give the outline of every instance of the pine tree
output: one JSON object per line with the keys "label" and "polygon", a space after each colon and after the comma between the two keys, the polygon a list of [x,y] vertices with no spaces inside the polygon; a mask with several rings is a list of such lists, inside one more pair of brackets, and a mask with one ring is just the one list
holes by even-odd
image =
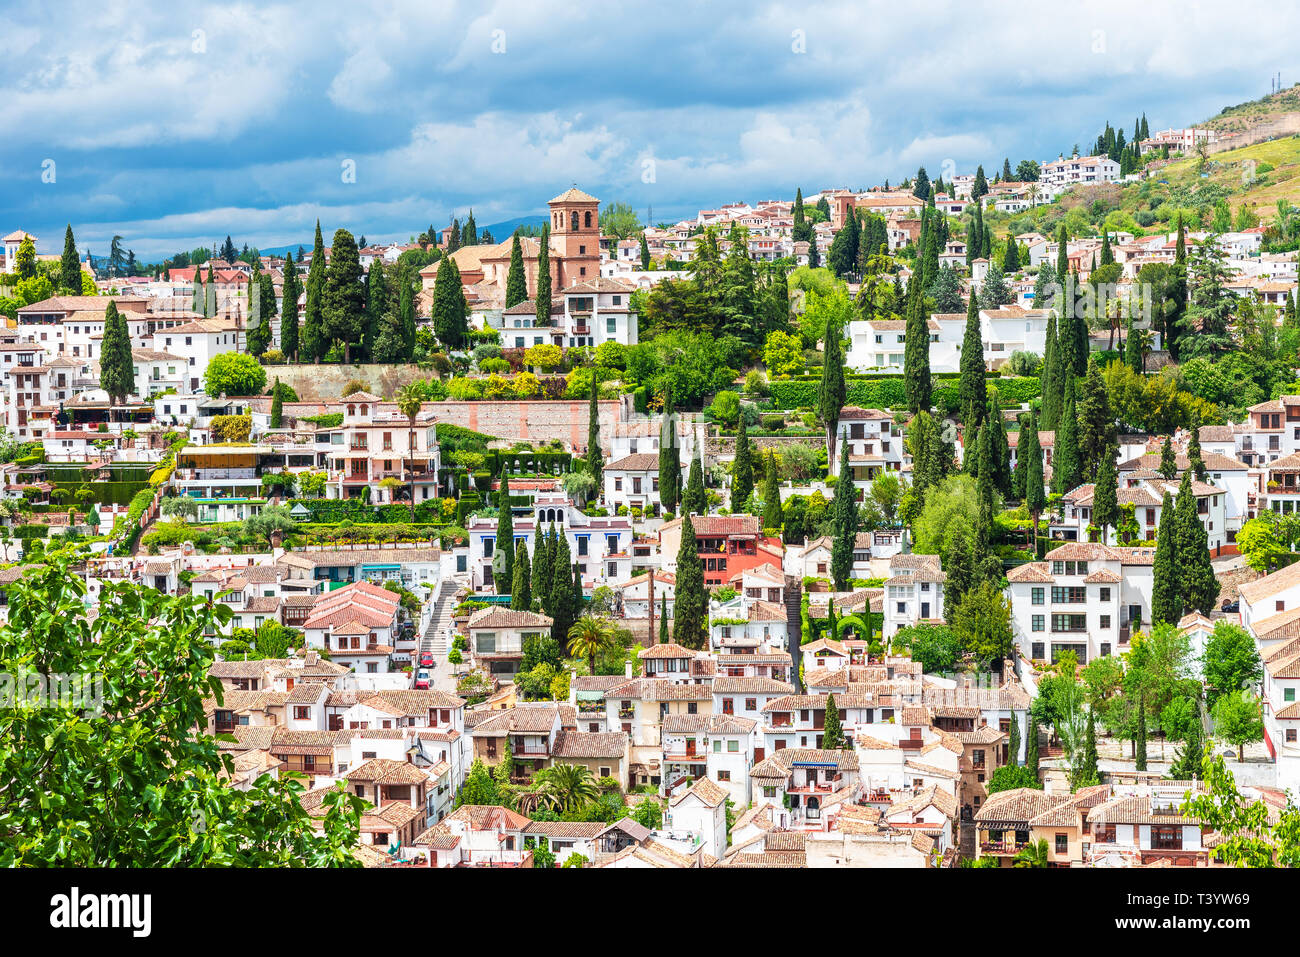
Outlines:
{"label": "pine tree", "polygon": [[82,291],[81,270],[74,239],[73,232],[69,223],[66,228],[65,235],[65,242],[60,265],[60,285],[68,295],[81,295]]}
{"label": "pine tree", "polygon": [[1179,590],[1178,570],[1176,565],[1178,558],[1178,546],[1174,503],[1169,491],[1164,491],[1161,510],[1157,531],[1157,540],[1153,563],[1153,576],[1151,605],[1152,621],[1176,624],[1181,618],[1182,599]]}
{"label": "pine tree", "polygon": [[[499,573],[501,582],[508,585],[513,582],[514,554],[515,548],[512,511],[510,501],[508,469],[503,467],[500,474],[500,486],[496,501],[498,516],[495,546],[503,555],[502,567]],[[498,574],[494,568],[494,578]]]}
{"label": "pine tree", "polygon": [[525,543],[521,543],[515,550],[510,606],[512,610],[525,611],[531,610],[531,571],[528,550]]}
{"label": "pine tree", "polygon": [[825,750],[842,750],[851,749],[851,745],[846,740],[842,728],[838,706],[832,693],[828,693],[825,708],[821,748]]}
{"label": "pine tree", "polygon": [[1055,442],[1053,460],[1053,491],[1064,494],[1081,485],[1082,471],[1078,439],[1079,426],[1076,405],[1074,376],[1066,369],[1063,404],[1060,422],[1055,432]]}
{"label": "pine tree", "polygon": [[707,499],[703,481],[702,465],[698,449],[690,465],[688,481],[682,499],[682,514],[704,514],[707,507]]}
{"label": "pine tree", "polygon": [[505,298],[505,308],[510,308],[527,299],[527,285],[520,236],[517,230],[512,241],[510,264],[507,279]]}
{"label": "pine tree", "polygon": [[980,323],[976,297],[973,293],[969,299],[960,359],[959,399],[962,410],[962,424],[969,435],[978,427],[984,416],[987,402],[987,394],[984,357]]}
{"label": "pine tree", "polygon": [[1119,514],[1117,498],[1117,472],[1113,453],[1104,458],[1098,472],[1094,488],[1092,521],[1100,530],[1099,541],[1103,544],[1108,544],[1108,529],[1118,526]]}
{"label": "pine tree", "polygon": [[1206,530],[1197,510],[1197,499],[1192,486],[1191,470],[1183,474],[1179,492],[1175,502],[1176,559],[1179,581],[1178,591],[1183,603],[1180,615],[1195,611],[1207,616],[1214,610],[1220,587],[1213,569]]}
{"label": "pine tree", "polygon": [[909,411],[913,414],[931,408],[932,382],[930,371],[930,339],[923,290],[914,275],[908,284],[908,298],[905,337],[904,366],[904,381]]}
{"label": "pine tree", "polygon": [[551,291],[552,281],[549,264],[549,226],[544,226],[539,241],[539,249],[537,262],[536,303],[536,318],[539,325],[546,326],[550,325],[551,299]]}
{"label": "pine tree", "polygon": [[288,361],[296,360],[299,347],[299,314],[298,299],[301,292],[296,267],[291,252],[286,255],[282,292],[283,300],[280,325],[280,349]]}
{"label": "pine tree", "polygon": [[365,290],[360,280],[362,274],[357,247],[352,235],[347,229],[340,229],[335,232],[332,242],[331,255],[321,295],[321,312],[323,332],[327,341],[342,342],[344,349],[344,362],[351,362],[352,348],[360,340],[365,310]]}
{"label": "pine tree", "polygon": [[753,470],[750,446],[745,423],[742,416],[736,441],[732,475],[731,509],[734,514],[742,511],[753,490]]}
{"label": "pine tree", "polygon": [[763,492],[763,527],[770,529],[781,529],[783,515],[778,476],[778,467],[775,454],[770,452],[765,457],[765,470]]}
{"label": "pine tree", "polygon": [[837,592],[846,590],[848,579],[852,570],[857,527],[856,485],[853,478],[849,455],[849,443],[845,442],[841,447],[840,467],[831,507],[833,533],[831,563],[831,575]]}
{"label": "pine tree", "polygon": [[674,615],[673,636],[676,643],[688,648],[699,650],[707,646],[707,599],[703,578],[703,567],[699,554],[699,548],[691,517],[685,516],[681,521],[681,538],[676,565],[676,579],[674,595]]}
{"label": "pine tree", "polygon": [[324,329],[322,310],[322,298],[325,281],[326,265],[322,234],[319,219],[316,224],[315,242],[308,272],[300,346],[301,357],[318,363],[329,350],[329,342]]}
{"label": "pine tree", "polygon": [[918,198],[925,200],[929,199],[932,192],[929,177],[923,165],[918,170],[914,183],[912,194]]}

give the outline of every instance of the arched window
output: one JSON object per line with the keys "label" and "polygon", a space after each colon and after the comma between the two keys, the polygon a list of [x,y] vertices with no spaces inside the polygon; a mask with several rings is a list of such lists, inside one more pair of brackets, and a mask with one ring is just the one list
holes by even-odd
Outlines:
{"label": "arched window", "polygon": [[592,215],[590,211],[586,211],[584,219],[585,219],[585,228],[591,229],[592,225]]}
{"label": "arched window", "polygon": [[367,407],[364,403],[360,407],[360,414],[364,417],[367,413]]}
{"label": "arched window", "polygon": [[579,223],[579,215],[576,210],[571,213],[571,230],[576,231],[580,228]]}
{"label": "arched window", "polygon": [[349,404],[347,408],[347,412],[349,416],[355,415],[355,406]]}

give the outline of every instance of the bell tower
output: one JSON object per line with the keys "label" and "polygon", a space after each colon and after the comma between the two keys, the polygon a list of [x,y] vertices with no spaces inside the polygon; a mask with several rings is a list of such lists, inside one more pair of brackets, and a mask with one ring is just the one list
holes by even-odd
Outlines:
{"label": "bell tower", "polygon": [[557,291],[581,282],[598,278],[600,259],[599,200],[574,186],[549,202],[552,255],[556,261]]}

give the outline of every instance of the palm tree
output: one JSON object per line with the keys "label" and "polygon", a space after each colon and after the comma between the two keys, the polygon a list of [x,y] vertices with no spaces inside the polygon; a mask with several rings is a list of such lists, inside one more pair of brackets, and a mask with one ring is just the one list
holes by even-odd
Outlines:
{"label": "palm tree", "polygon": [[535,780],[542,801],[559,813],[581,807],[599,796],[599,790],[590,769],[582,765],[566,764],[556,764],[537,773]]}
{"label": "palm tree", "polygon": [[409,426],[408,439],[410,478],[410,506],[412,523],[415,519],[414,470],[413,460],[414,450],[414,432],[415,420],[421,410],[423,399],[422,393],[413,382],[402,387],[398,392],[396,397],[399,412],[407,417]]}
{"label": "palm tree", "polygon": [[568,631],[568,651],[571,656],[588,659],[590,673],[595,675],[595,657],[613,644],[613,631],[608,621],[600,617],[586,615],[576,621]]}
{"label": "palm tree", "polygon": [[1048,845],[1045,838],[1029,844],[1015,855],[1013,866],[1019,868],[1048,868]]}

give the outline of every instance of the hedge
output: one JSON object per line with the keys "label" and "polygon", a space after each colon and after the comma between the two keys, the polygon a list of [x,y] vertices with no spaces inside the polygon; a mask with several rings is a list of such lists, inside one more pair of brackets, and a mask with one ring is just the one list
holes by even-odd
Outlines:
{"label": "hedge", "polygon": [[[902,375],[885,379],[856,379],[846,381],[846,404],[866,408],[902,408],[907,406],[906,386]],[[811,381],[780,381],[769,383],[773,404],[781,409],[817,408],[820,383]],[[998,377],[988,380],[988,384],[997,388],[1002,405],[1021,405],[1039,396],[1040,390],[1039,378],[1033,377]],[[934,404],[941,409],[956,411],[959,377],[935,377]]]}

